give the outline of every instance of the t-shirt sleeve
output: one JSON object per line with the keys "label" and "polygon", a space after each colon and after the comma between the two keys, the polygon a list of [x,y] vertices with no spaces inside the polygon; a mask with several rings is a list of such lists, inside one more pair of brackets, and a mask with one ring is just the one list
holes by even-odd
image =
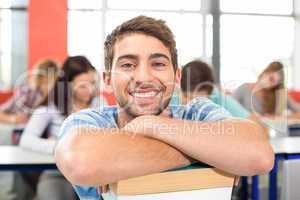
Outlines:
{"label": "t-shirt sleeve", "polygon": [[77,113],[72,114],[68,117],[66,119],[63,123],[59,133],[58,135],[58,139],[60,139],[64,136],[71,133],[73,129],[81,127],[102,128],[110,128],[109,121],[105,115],[101,115],[101,114],[95,111],[91,110],[85,110]]}
{"label": "t-shirt sleeve", "polygon": [[245,88],[246,86],[244,85],[242,85],[236,89],[233,93],[232,95],[234,99],[235,99],[242,105],[244,104],[243,99],[243,98],[245,94],[244,95]]}
{"label": "t-shirt sleeve", "polygon": [[20,140],[20,144],[19,144],[21,147],[30,149],[34,151],[50,154],[52,154],[54,148],[55,142],[54,140],[50,140],[42,138],[41,138],[43,134],[53,119],[51,112],[55,112],[54,111],[45,106],[41,106],[34,111],[23,132]]}
{"label": "t-shirt sleeve", "polygon": [[[73,129],[81,127],[102,128],[108,128],[112,126],[111,123],[110,119],[108,115],[102,114],[92,109],[88,109],[90,110],[81,111],[77,113],[75,113],[69,116],[64,122],[60,130],[58,137],[59,140],[65,136],[69,134],[71,134]],[[94,187],[87,187],[76,185],[73,186],[76,192],[80,197],[80,199],[98,199],[102,199],[100,195],[98,193],[96,188]]]}
{"label": "t-shirt sleeve", "polygon": [[193,99],[187,106],[184,116],[184,119],[202,121],[216,121],[228,119],[232,118],[231,114],[227,111],[225,109],[209,100],[209,99],[201,97],[196,97],[198,98]]}
{"label": "t-shirt sleeve", "polygon": [[231,96],[223,94],[222,92],[218,91],[217,91],[215,95],[218,99],[217,100],[218,104],[227,110],[232,116],[245,119],[246,118],[248,118],[250,114],[238,101]]}

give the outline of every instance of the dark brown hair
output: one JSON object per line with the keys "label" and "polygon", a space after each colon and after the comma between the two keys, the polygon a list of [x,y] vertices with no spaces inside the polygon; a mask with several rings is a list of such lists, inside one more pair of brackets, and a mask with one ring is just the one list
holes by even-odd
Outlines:
{"label": "dark brown hair", "polygon": [[83,73],[86,73],[90,71],[95,71],[95,69],[88,59],[86,57],[82,56],[74,56],[72,57],[68,57],[63,64],[61,72],[57,80],[54,85],[53,89],[50,92],[47,97],[42,104],[43,105],[48,105],[50,101],[51,102],[54,102],[58,109],[64,116],[68,116],[70,113],[72,109],[72,99],[69,98],[73,96],[71,87],[70,82],[74,80],[75,77]]}
{"label": "dark brown hair", "polygon": [[213,71],[212,70],[208,64],[204,62],[199,60],[195,60],[195,61],[190,62],[183,66],[182,71],[181,83],[181,88],[182,92],[192,92],[205,91],[209,94],[211,94],[213,89],[214,79]]}
{"label": "dark brown hair", "polygon": [[264,71],[260,74],[258,79],[261,79],[265,73],[279,73],[280,75],[282,80],[281,81],[278,85],[272,88],[266,88],[262,89],[261,93],[262,101],[262,108],[264,113],[273,114],[277,113],[276,112],[276,99],[277,101],[276,92],[277,91],[284,88],[284,67],[282,63],[277,61],[270,63]]}
{"label": "dark brown hair", "polygon": [[134,18],[123,23],[114,29],[111,34],[108,35],[104,44],[105,66],[106,72],[110,74],[112,67],[112,63],[114,55],[114,46],[118,39],[121,39],[125,34],[136,33],[140,33],[154,37],[161,41],[170,51],[172,63],[176,72],[177,66],[178,68],[177,57],[176,42],[175,42],[173,33],[165,23],[163,20],[156,20],[156,19],[144,16],[139,16]]}

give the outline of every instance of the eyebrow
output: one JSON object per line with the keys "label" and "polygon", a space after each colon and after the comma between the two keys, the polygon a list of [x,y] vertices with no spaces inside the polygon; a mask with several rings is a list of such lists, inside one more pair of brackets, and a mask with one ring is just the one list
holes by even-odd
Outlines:
{"label": "eyebrow", "polygon": [[130,54],[126,54],[121,56],[120,55],[117,59],[117,63],[118,62],[123,59],[129,59],[138,60],[138,56],[136,55]]}
{"label": "eyebrow", "polygon": [[[126,55],[122,55],[117,58],[117,62],[118,62],[123,59],[127,59],[138,60],[138,56],[133,54],[124,54]],[[161,58],[162,57],[168,60],[169,62],[170,60],[170,59],[167,55],[160,53],[154,53],[150,55],[149,59]]]}
{"label": "eyebrow", "polygon": [[170,59],[167,55],[160,53],[153,53],[155,54],[151,54],[149,58],[150,59],[158,58],[162,57],[168,60],[169,62],[170,60]]}

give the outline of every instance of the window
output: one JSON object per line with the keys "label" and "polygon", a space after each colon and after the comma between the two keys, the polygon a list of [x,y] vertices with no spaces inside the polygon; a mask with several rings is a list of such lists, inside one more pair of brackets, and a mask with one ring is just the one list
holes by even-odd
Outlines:
{"label": "window", "polygon": [[[234,89],[243,83],[255,81],[262,70],[271,62],[275,60],[283,62],[286,67],[287,86],[291,86],[292,82],[291,74],[293,70],[291,66],[292,62],[294,43],[294,30],[295,22],[292,14],[292,1],[288,0],[280,0],[276,1],[266,0],[253,0],[239,2],[234,0],[223,0],[221,6],[222,12],[221,19],[220,39],[221,65],[221,82],[224,87],[228,89]],[[256,12],[256,14],[249,14]]]}
{"label": "window", "polygon": [[102,6],[102,1],[98,0],[84,0],[86,1],[80,0],[69,0],[68,3],[68,7],[71,9],[100,9]]}
{"label": "window", "polygon": [[144,9],[151,10],[176,10],[199,11],[201,7],[201,0],[189,0],[188,3],[184,1],[180,0],[162,0],[164,1],[158,0],[145,1],[137,0],[128,0],[124,1],[116,0],[108,0],[108,6],[109,8],[118,9],[135,9],[146,10]]}
{"label": "window", "polygon": [[[212,46],[212,16],[205,14],[201,11],[201,0],[190,0],[188,4],[180,0],[170,0],[160,1],[156,0],[150,1],[128,0],[129,1],[111,0],[91,0],[81,5],[79,0],[69,0],[68,45],[68,51],[70,55],[86,55],[98,69],[103,70],[103,45],[106,35],[110,33],[115,27],[124,21],[139,15],[146,15],[152,17],[163,19],[172,30],[176,39],[179,58],[179,64],[184,64],[192,59],[201,57],[207,59],[211,58]],[[101,6],[98,2],[102,2]]]}
{"label": "window", "polygon": [[221,0],[220,3],[221,10],[224,12],[243,13],[250,13],[271,14],[275,14],[287,15],[292,14],[293,8],[293,0],[242,0],[244,1],[236,0]]}
{"label": "window", "polygon": [[103,60],[103,28],[101,24],[102,18],[101,12],[96,10],[90,11],[75,10],[71,10],[68,14],[68,51],[69,55],[83,55],[87,56],[95,67],[100,68],[102,64],[101,60]]}
{"label": "window", "polygon": [[0,3],[0,7],[1,9],[6,8],[10,8],[12,3],[11,0],[1,0]]}
{"label": "window", "polygon": [[[179,58],[179,63],[184,64],[194,58],[199,58],[203,55],[203,51],[202,47],[203,43],[203,33],[202,31],[203,19],[201,14],[195,13],[180,14],[176,13],[152,12],[135,12],[125,11],[121,12],[117,11],[108,11],[106,17],[107,21],[106,26],[106,35],[110,33],[115,27],[124,21],[139,15],[143,15],[150,16],[160,19],[164,19],[169,27],[170,27],[175,36]],[[191,23],[185,23],[189,21]]]}
{"label": "window", "polygon": [[1,9],[0,7],[0,72],[1,70],[0,77],[0,81],[2,85],[6,85],[11,82],[11,31],[11,10],[7,9]]}
{"label": "window", "polygon": [[26,71],[27,61],[27,9],[26,9],[28,1],[26,0],[1,0],[0,3],[0,83],[6,87],[10,87],[14,85],[17,79]]}

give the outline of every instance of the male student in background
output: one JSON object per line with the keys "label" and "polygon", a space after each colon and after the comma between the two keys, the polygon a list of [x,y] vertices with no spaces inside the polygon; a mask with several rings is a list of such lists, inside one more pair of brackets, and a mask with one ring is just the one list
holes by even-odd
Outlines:
{"label": "male student in background", "polygon": [[143,16],[139,16],[121,24],[108,36],[105,42],[105,65],[106,71],[104,75],[105,83],[110,86],[117,100],[117,107],[109,107],[98,110],[87,110],[76,113],[66,119],[60,133],[60,139],[56,147],[55,156],[58,167],[70,182],[74,184],[77,192],[82,199],[88,198],[95,200],[101,199],[101,195],[97,191],[97,187],[133,177],[141,176],[179,167],[188,166],[195,161],[200,161],[233,174],[248,176],[267,173],[273,167],[274,154],[266,136],[264,135],[261,127],[255,123],[245,120],[231,118],[229,113],[209,100],[202,98],[196,98],[185,106],[168,106],[176,83],[180,83],[180,72],[178,68],[176,45],[172,32],[163,21]]}
{"label": "male student in background", "polygon": [[[196,97],[204,97],[209,99],[216,104],[220,105],[228,111],[232,116],[244,119],[248,119],[260,123],[262,123],[259,118],[255,113],[251,113],[245,108],[236,100],[230,95],[225,95],[217,85],[215,81],[213,69],[206,63],[200,60],[194,60],[182,66],[181,73],[181,79],[180,83],[181,93],[181,103],[186,104]],[[268,135],[268,130],[264,126],[265,134]]]}

